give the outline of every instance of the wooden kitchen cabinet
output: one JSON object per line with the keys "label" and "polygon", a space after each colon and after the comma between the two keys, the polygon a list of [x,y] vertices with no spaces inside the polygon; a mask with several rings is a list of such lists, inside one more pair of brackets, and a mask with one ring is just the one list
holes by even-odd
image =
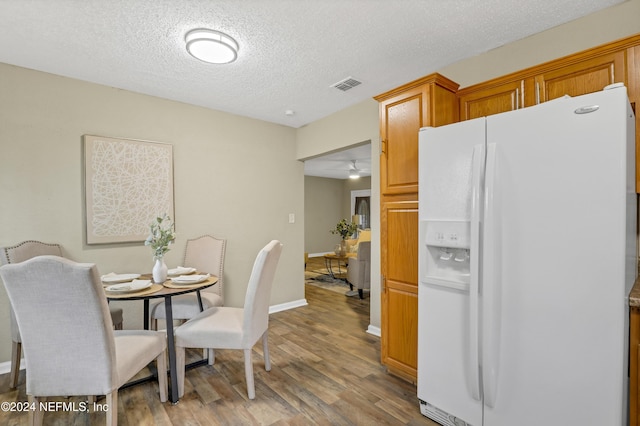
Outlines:
{"label": "wooden kitchen cabinet", "polygon": [[594,49],[530,68],[502,77],[461,89],[458,93],[460,120],[466,120],[496,114],[534,105],[561,97],[565,95],[577,96],[602,90],[605,86],[617,82],[625,82],[626,54],[625,50],[604,53],[599,49]]}
{"label": "wooden kitchen cabinet", "polygon": [[640,192],[640,108],[637,107],[640,105],[640,36],[639,36],[638,44],[630,47],[627,50],[627,76],[626,83],[632,108],[634,110],[636,121],[636,192]]}
{"label": "wooden kitchen cabinet", "polygon": [[381,361],[387,368],[389,372],[413,382],[417,380],[417,344],[418,234],[418,132],[421,127],[443,125],[458,121],[458,108],[456,96],[457,84],[436,73],[375,97],[379,104],[381,145],[380,168],[381,222],[380,227],[382,289],[381,287]]}
{"label": "wooden kitchen cabinet", "polygon": [[384,272],[383,276],[381,302],[382,309],[381,324],[382,361],[391,372],[415,383],[417,376],[418,285],[418,202],[414,200],[384,202],[381,212],[381,220],[386,224],[382,228],[381,240],[384,241],[381,252],[381,267]]}
{"label": "wooden kitchen cabinet", "polygon": [[442,125],[458,121],[458,112],[455,93],[459,85],[438,74],[433,74],[393,90],[375,97],[379,104],[381,145],[380,176],[381,194],[389,195],[395,194],[418,193],[418,132],[421,127]]}
{"label": "wooden kitchen cabinet", "polygon": [[640,426],[640,379],[639,374],[640,358],[640,307],[630,307],[629,340],[629,425],[634,426]]}
{"label": "wooden kitchen cabinet", "polygon": [[458,92],[460,119],[462,121],[519,109],[525,107],[525,99],[530,98],[533,94],[533,78],[528,80],[522,79],[504,82],[500,80],[495,80],[491,82],[473,86],[463,89]]}
{"label": "wooden kitchen cabinet", "polygon": [[625,50],[601,55],[573,63],[570,59],[565,59],[566,64],[559,68],[543,71],[535,76],[536,103],[544,102],[567,95],[572,96],[578,96],[599,91],[609,84],[620,82],[625,82]]}

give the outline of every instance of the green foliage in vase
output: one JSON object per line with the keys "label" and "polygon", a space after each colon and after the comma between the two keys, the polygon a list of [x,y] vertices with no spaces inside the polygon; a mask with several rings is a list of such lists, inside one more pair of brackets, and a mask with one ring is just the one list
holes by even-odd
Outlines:
{"label": "green foliage in vase", "polygon": [[175,239],[175,225],[167,214],[165,214],[161,217],[157,217],[155,221],[150,224],[150,234],[144,244],[151,247],[155,258],[161,257],[170,250],[169,247]]}
{"label": "green foliage in vase", "polygon": [[349,222],[345,219],[341,219],[336,225],[335,229],[329,230],[333,234],[337,234],[341,236],[342,240],[346,239],[357,231],[357,224],[355,223]]}

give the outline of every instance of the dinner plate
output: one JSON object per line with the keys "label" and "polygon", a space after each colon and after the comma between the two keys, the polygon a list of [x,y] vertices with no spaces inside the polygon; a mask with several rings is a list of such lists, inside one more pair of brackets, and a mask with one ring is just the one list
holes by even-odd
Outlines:
{"label": "dinner plate", "polygon": [[176,284],[195,284],[203,282],[207,280],[211,276],[208,274],[197,274],[195,275],[179,275],[181,276],[171,278],[172,282]]}
{"label": "dinner plate", "polygon": [[101,277],[102,282],[107,283],[120,283],[129,282],[140,277],[140,274],[120,274],[110,273]]}
{"label": "dinner plate", "polygon": [[196,268],[178,266],[177,268],[171,269],[168,270],[168,275],[171,276],[176,276],[187,275],[192,274],[196,272]]}
{"label": "dinner plate", "polygon": [[135,292],[143,290],[148,288],[152,286],[151,280],[134,280],[127,283],[123,283],[111,285],[106,287],[105,290],[109,292],[120,293],[124,293]]}

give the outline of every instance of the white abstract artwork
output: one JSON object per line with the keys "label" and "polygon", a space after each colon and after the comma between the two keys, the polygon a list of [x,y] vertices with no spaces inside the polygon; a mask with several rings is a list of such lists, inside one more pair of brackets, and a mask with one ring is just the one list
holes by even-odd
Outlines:
{"label": "white abstract artwork", "polygon": [[86,220],[87,244],[143,241],[148,237],[150,223],[157,217],[166,213],[174,219],[173,171],[173,158],[172,145],[160,143],[84,135]]}

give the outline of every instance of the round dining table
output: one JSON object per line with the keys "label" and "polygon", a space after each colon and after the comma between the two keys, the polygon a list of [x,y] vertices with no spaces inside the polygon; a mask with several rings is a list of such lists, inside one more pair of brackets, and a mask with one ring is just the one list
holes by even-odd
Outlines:
{"label": "round dining table", "polygon": [[[177,404],[179,400],[178,394],[175,343],[173,325],[172,302],[172,297],[179,295],[196,292],[197,298],[201,311],[204,311],[200,291],[214,285],[218,282],[218,277],[211,275],[201,282],[192,284],[178,284],[169,279],[162,284],[154,283],[149,287],[139,291],[126,293],[116,293],[104,290],[108,301],[129,301],[142,300],[144,303],[144,319],[143,323],[144,329],[149,329],[149,300],[164,298],[167,329],[167,349],[169,360],[169,371],[171,388],[169,394],[169,399],[173,404]],[[138,279],[144,280],[147,279],[153,281],[151,274],[141,275]],[[145,378],[131,383],[126,386],[128,386],[145,381],[150,378]],[[199,364],[207,362],[202,360]]]}

